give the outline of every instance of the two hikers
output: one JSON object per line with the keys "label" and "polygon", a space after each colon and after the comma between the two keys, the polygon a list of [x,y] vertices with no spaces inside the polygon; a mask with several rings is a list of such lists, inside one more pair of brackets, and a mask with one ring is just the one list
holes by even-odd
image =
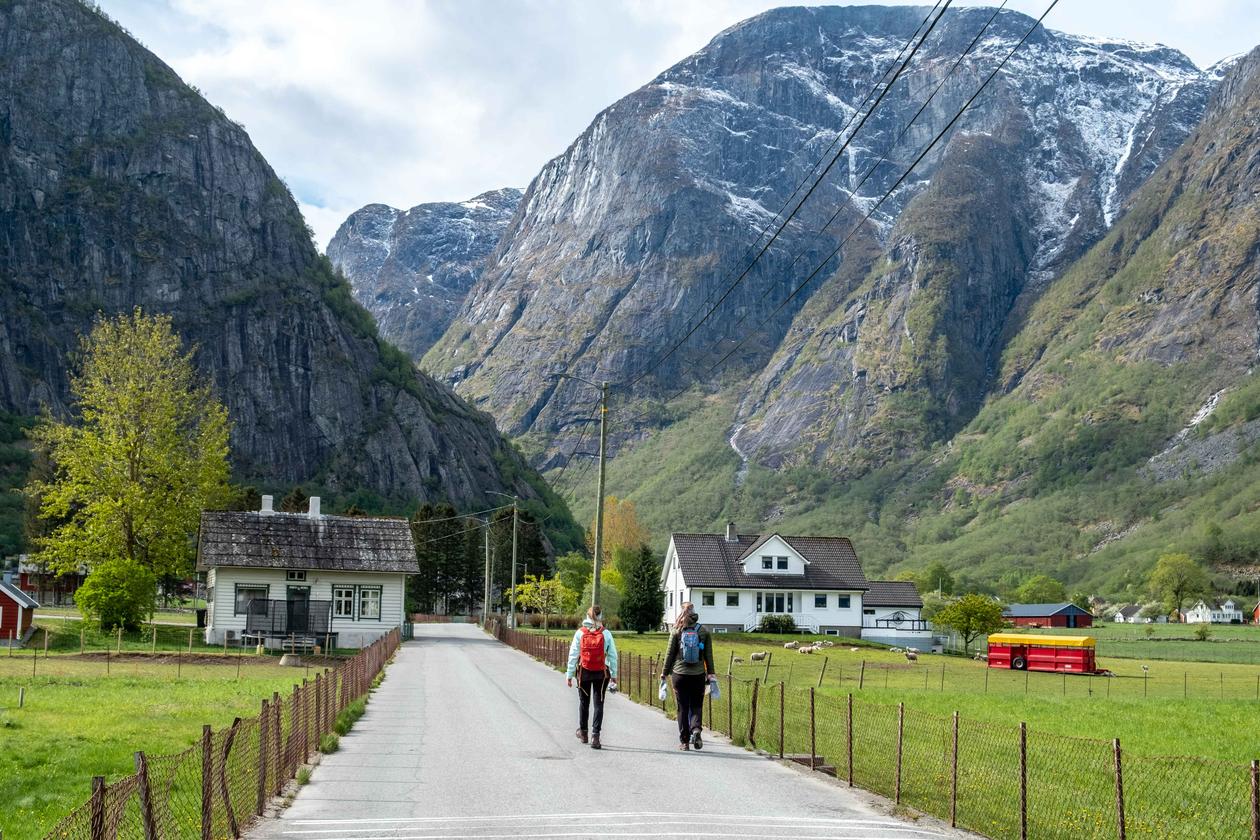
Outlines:
{"label": "two hikers", "polygon": [[703,745],[701,734],[703,701],[706,687],[715,674],[710,632],[700,624],[692,602],[684,602],[681,607],[671,635],[661,679],[671,678],[677,705],[677,718],[681,750],[702,749]]}
{"label": "two hikers", "polygon": [[[576,678],[579,692],[579,726],[575,734],[582,743],[589,743],[593,749],[601,749],[600,735],[603,718],[605,692],[610,688],[615,692],[618,669],[618,656],[612,633],[603,626],[601,606],[594,605],[589,608],[581,626],[575,634],[570,647],[566,673],[567,684],[572,687]],[[594,707],[588,730],[588,723],[592,702]]]}

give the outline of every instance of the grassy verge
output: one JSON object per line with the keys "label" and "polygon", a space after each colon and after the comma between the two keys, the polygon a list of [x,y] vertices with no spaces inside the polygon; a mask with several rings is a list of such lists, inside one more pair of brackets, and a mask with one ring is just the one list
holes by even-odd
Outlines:
{"label": "grassy verge", "polygon": [[[137,749],[155,755],[175,752],[195,743],[205,723],[219,728],[238,716],[257,715],[260,698],[291,689],[303,672],[277,666],[274,659],[246,657],[238,679],[234,662],[199,664],[148,661],[135,655],[112,663],[107,677],[100,661],[74,656],[40,657],[31,677],[32,656],[0,656],[0,794],[0,829],[7,840],[30,840],[41,837],[62,817],[89,797],[91,776],[103,775],[111,780],[134,772],[133,754]],[[25,706],[17,708],[19,688],[25,688]]]}

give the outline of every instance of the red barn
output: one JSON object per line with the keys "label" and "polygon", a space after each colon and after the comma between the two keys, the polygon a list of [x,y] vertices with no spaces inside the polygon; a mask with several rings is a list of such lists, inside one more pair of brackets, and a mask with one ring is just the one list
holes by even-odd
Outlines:
{"label": "red barn", "polygon": [[11,638],[22,641],[32,624],[34,611],[39,606],[35,600],[15,586],[0,580],[0,637],[7,643]]}
{"label": "red barn", "polygon": [[1083,628],[1092,626],[1092,614],[1071,603],[1058,603],[1056,604],[1011,604],[1004,608],[1003,615],[1016,626],[1042,627]]}

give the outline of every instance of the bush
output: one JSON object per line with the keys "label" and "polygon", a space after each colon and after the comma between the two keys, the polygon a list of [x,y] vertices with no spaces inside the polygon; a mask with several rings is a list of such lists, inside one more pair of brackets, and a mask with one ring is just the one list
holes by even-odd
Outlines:
{"label": "bush", "polygon": [[81,612],[87,617],[98,620],[102,629],[124,628],[133,629],[139,626],[153,607],[156,590],[156,580],[151,572],[138,564],[125,560],[109,560],[98,565],[93,569],[77,592],[75,598]]}
{"label": "bush", "polygon": [[299,769],[296,775],[296,780],[298,784],[303,786],[309,783],[311,776],[311,769],[304,766]]}
{"label": "bush", "polygon": [[1204,623],[1197,626],[1194,631],[1194,636],[1196,640],[1202,641],[1206,641],[1210,638],[1211,632],[1210,625]]}
{"label": "bush", "polygon": [[361,698],[352,702],[338,714],[333,726],[334,732],[338,735],[344,735],[349,732],[358,719],[362,717],[366,710],[366,700]]}
{"label": "bush", "polygon": [[330,754],[336,752],[339,748],[339,736],[334,733],[326,733],[321,737],[319,745],[319,751],[324,754]]}
{"label": "bush", "polygon": [[769,633],[776,633],[780,634],[797,632],[797,628],[792,616],[781,614],[764,615],[758,626],[758,632]]}

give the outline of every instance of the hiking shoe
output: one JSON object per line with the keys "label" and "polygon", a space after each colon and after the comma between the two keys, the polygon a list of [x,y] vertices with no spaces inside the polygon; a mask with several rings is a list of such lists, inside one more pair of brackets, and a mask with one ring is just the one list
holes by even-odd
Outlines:
{"label": "hiking shoe", "polygon": [[692,732],[691,739],[691,746],[700,751],[703,747],[703,743],[701,735],[701,731],[698,729]]}
{"label": "hiking shoe", "polygon": [[600,740],[599,735],[593,735],[590,741],[590,745],[592,749],[598,750],[602,748]]}
{"label": "hiking shoe", "polygon": [[579,729],[575,733],[578,740],[584,744],[588,743],[588,736],[586,731]]}
{"label": "hiking shoe", "polygon": [[684,751],[688,751],[690,748],[689,743],[683,742],[679,744],[678,749]]}

